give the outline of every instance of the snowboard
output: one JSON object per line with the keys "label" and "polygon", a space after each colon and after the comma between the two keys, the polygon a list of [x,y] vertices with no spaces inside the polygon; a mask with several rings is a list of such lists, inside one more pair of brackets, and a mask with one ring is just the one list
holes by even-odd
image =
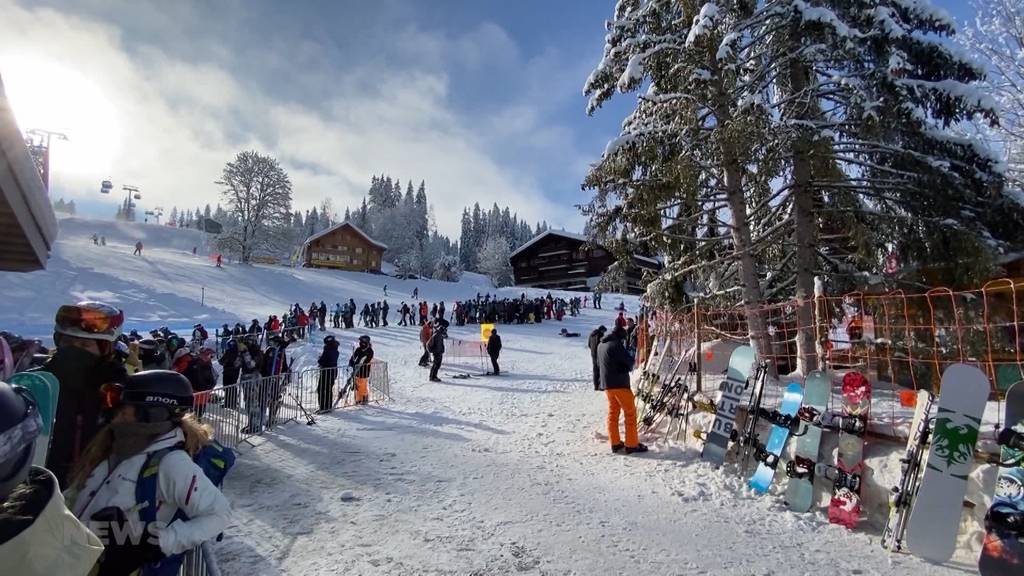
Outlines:
{"label": "snowboard", "polygon": [[36,446],[32,465],[44,467],[46,460],[59,399],[59,382],[52,373],[39,371],[15,373],[8,380],[8,384],[21,386],[25,388],[31,393],[37,404],[42,421],[42,430],[36,441]]}
{"label": "snowboard", "polygon": [[[759,455],[760,463],[748,482],[748,486],[758,494],[766,493],[774,478],[778,462],[790,434],[790,426],[776,423],[772,427],[763,451]],[[800,408],[803,396],[803,388],[799,383],[793,382],[786,386],[778,412],[783,417],[794,417]]]}
{"label": "snowboard", "polygon": [[962,504],[967,488],[967,479],[971,468],[982,417],[990,390],[988,378],[979,368],[962,364],[953,364],[945,370],[941,383],[941,392],[932,430],[932,443],[927,458],[921,483],[914,501],[906,532],[906,542],[911,553],[934,562],[945,562],[953,555],[962,512]]}
{"label": "snowboard", "polygon": [[[821,427],[807,423],[804,434],[797,438],[794,459],[794,467],[806,470],[805,474],[788,479],[784,499],[790,510],[798,512],[808,512],[813,504],[813,488],[815,476],[814,469],[817,461],[822,431]],[[820,370],[809,373],[805,383],[803,397],[803,404],[813,414],[824,414],[831,394],[831,378]]]}
{"label": "snowboard", "polygon": [[923,390],[917,392],[917,398],[914,415],[908,433],[908,438],[905,456],[901,459],[902,473],[899,485],[892,488],[893,495],[890,499],[890,511],[881,541],[883,547],[895,551],[901,551],[908,514],[911,509],[912,502],[919,480],[922,461],[929,439],[929,415],[934,399],[930,392]]}
{"label": "snowboard", "polygon": [[[1024,574],[1024,541],[1020,532],[1014,532],[992,521],[993,514],[1024,514],[1024,450],[1015,448],[1004,443],[1000,453],[1001,466],[996,483],[995,495],[986,518],[986,533],[978,565],[981,576],[1004,576]],[[1024,382],[1017,382],[1006,392],[1004,426],[1010,430],[1002,432],[1001,436],[1010,431],[1024,434]]]}
{"label": "snowboard", "polygon": [[702,450],[701,457],[716,466],[720,466],[724,463],[729,443],[734,430],[737,407],[746,388],[748,379],[752,372],[754,360],[754,350],[749,346],[740,346],[734,350],[730,358],[726,378],[720,385],[720,397],[716,406],[716,414]]}
{"label": "snowboard", "polygon": [[[828,518],[831,523],[838,524],[850,529],[856,526],[860,518],[861,508],[859,479],[863,471],[863,431],[859,434],[851,431],[840,430],[836,468],[843,473],[842,479],[857,478],[852,482],[835,482],[829,505]],[[850,372],[844,376],[842,384],[843,417],[861,419],[863,424],[860,429],[866,429],[866,422],[870,408],[871,388],[867,379],[858,372]]]}

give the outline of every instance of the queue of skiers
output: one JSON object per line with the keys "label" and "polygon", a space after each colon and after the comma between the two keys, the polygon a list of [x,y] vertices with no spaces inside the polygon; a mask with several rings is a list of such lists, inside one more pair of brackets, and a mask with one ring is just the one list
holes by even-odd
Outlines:
{"label": "queue of skiers", "polygon": [[[234,459],[233,453],[213,440],[211,429],[197,420],[194,412],[195,386],[187,374],[151,366],[174,366],[205,378],[183,358],[192,353],[185,338],[161,332],[162,349],[154,338],[122,337],[123,312],[97,301],[60,306],[55,317],[53,354],[43,358],[40,368],[54,376],[60,384],[49,446],[44,467],[34,466],[36,441],[44,429],[40,408],[51,401],[37,399],[29,389],[0,382],[0,553],[5,573],[27,576],[62,574],[67,576],[178,573],[184,553],[217,536],[230,524],[230,506],[218,487]],[[27,366],[39,363],[36,345]],[[210,356],[201,347],[196,356]],[[132,354],[139,362],[127,362]]]}

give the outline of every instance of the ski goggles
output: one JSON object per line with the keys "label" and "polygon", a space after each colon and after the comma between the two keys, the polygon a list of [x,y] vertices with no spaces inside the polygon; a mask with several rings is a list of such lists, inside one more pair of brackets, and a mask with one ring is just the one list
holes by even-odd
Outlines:
{"label": "ski goggles", "polygon": [[124,389],[122,385],[115,383],[105,383],[99,388],[100,402],[101,407],[106,410],[111,410],[120,406],[123,402],[123,397]]}
{"label": "ski goggles", "polygon": [[104,304],[94,303],[84,303],[76,305],[63,305],[58,309],[55,320],[58,331],[73,333],[80,333],[104,336],[118,332],[123,325],[124,321],[123,311]]}
{"label": "ski goggles", "polygon": [[26,405],[26,414],[20,423],[0,433],[0,462],[10,461],[19,455],[36,440],[43,428],[42,421],[35,398],[26,388],[19,386],[11,386],[12,390],[23,399]]}

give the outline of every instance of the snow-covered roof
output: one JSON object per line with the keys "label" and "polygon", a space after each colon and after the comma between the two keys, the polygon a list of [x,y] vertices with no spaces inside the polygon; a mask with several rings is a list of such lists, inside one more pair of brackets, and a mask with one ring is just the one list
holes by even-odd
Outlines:
{"label": "snow-covered roof", "polygon": [[318,239],[343,227],[349,227],[365,239],[370,243],[384,250],[389,249],[386,245],[377,241],[372,238],[358,227],[350,222],[346,221],[335,225],[320,232],[313,234],[305,241],[304,246],[309,244],[313,241]]}
{"label": "snow-covered roof", "polygon": [[548,230],[536,236],[521,246],[510,254],[510,258],[513,257],[527,249],[541,240],[551,235],[562,237],[583,242],[588,242],[587,238],[581,235],[570,233],[563,230]]}

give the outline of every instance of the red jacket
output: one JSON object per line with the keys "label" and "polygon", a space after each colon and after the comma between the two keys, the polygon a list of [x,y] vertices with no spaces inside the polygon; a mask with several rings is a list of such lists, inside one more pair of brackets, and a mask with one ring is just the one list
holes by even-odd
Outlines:
{"label": "red jacket", "polygon": [[299,327],[304,327],[308,325],[308,316],[304,312],[300,312],[297,319],[297,323]]}
{"label": "red jacket", "polygon": [[627,324],[627,322],[624,316],[623,312],[619,312],[619,313],[615,321],[615,326],[625,328]]}
{"label": "red jacket", "polygon": [[270,328],[272,332],[276,332],[280,330],[280,324],[279,320],[275,318],[271,320]]}

